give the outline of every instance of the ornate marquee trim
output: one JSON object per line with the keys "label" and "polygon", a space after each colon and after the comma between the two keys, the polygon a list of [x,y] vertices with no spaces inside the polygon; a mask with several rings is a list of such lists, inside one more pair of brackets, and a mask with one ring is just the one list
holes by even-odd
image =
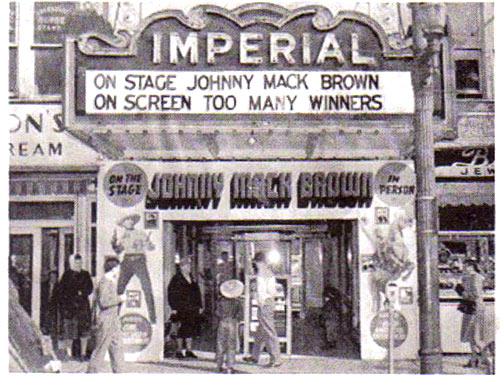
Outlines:
{"label": "ornate marquee trim", "polygon": [[80,36],[77,41],[79,50],[86,55],[95,56],[133,56],[137,55],[139,39],[145,30],[152,24],[160,20],[175,19],[187,27],[194,30],[204,30],[211,15],[221,16],[242,28],[257,24],[267,24],[280,29],[288,23],[299,17],[308,15],[312,16],[311,23],[316,30],[324,32],[333,29],[345,20],[355,21],[364,24],[373,30],[381,43],[383,56],[387,58],[395,58],[412,57],[412,50],[401,46],[398,41],[390,40],[380,24],[371,17],[360,12],[354,11],[340,11],[334,16],[327,7],[316,5],[310,5],[290,10],[277,5],[266,3],[253,3],[243,5],[232,10],[213,5],[202,5],[194,7],[186,15],[180,10],[167,10],[154,13],[142,21],[137,32],[132,36],[125,31],[119,31],[113,37],[97,33],[87,33]]}

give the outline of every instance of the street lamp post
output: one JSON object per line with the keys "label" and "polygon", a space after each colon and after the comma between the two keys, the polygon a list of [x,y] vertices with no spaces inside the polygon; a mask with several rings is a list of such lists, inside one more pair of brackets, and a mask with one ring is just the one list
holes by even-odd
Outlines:
{"label": "street lamp post", "polygon": [[414,3],[410,5],[412,12],[412,26],[413,44],[415,56],[413,75],[415,94],[415,114],[414,119],[415,141],[415,159],[417,182],[417,197],[416,201],[417,223],[417,243],[420,328],[420,374],[442,374],[442,359],[440,338],[438,265],[437,254],[437,204],[435,195],[434,142],[433,117],[433,82],[432,75],[435,68],[435,58],[440,50],[440,41],[444,33],[445,19],[444,8],[443,4],[429,3]]}

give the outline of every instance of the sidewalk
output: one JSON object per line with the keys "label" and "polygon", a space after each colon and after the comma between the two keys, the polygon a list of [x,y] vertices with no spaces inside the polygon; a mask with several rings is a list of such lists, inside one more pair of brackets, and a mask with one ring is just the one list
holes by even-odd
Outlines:
{"label": "sidewalk", "polygon": [[[244,374],[293,374],[298,373],[302,374],[313,373],[346,374],[388,374],[387,362],[381,361],[365,361],[354,359],[302,356],[283,357],[283,365],[278,368],[268,368],[264,367],[266,360],[263,356],[261,360],[262,367],[241,362],[241,356],[238,356],[235,369]],[[195,352],[200,358],[196,360],[188,360],[166,359],[160,362],[150,363],[127,363],[127,371],[135,373],[190,373],[194,374],[207,373],[216,373],[216,366],[214,361],[214,353],[206,352]],[[468,369],[461,366],[467,362],[467,356],[443,356],[443,374],[466,374],[471,375],[486,374],[486,369]],[[419,374],[419,369],[418,361],[396,361],[394,369],[396,374]],[[75,361],[68,361],[63,363],[63,372],[74,373],[86,371],[87,364]]]}

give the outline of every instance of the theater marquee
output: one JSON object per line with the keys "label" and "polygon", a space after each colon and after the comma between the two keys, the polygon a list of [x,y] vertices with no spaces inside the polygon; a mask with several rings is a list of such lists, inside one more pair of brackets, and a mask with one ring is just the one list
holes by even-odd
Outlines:
{"label": "theater marquee", "polygon": [[100,71],[88,70],[85,74],[86,78],[85,89],[86,98],[85,111],[89,114],[109,114],[220,113],[252,114],[259,113],[412,113],[414,104],[412,93],[410,72],[342,72],[256,71],[188,72],[160,71],[126,71],[110,70]]}
{"label": "theater marquee", "polygon": [[67,42],[67,89],[65,114],[66,122],[69,126],[114,123],[119,120],[121,124],[142,124],[156,120],[161,127],[166,118],[180,118],[187,115],[235,116],[249,115],[256,120],[281,115],[296,114],[313,119],[321,114],[331,118],[348,114],[357,116],[379,114],[406,115],[414,113],[414,102],[409,63],[410,51],[391,45],[381,27],[372,19],[356,12],[344,11],[334,15],[326,7],[308,6],[290,10],[275,6],[257,4],[251,9],[238,8],[232,11],[213,6],[198,6],[187,15],[179,11],[164,11],[145,19],[137,34],[131,37],[88,34]]}

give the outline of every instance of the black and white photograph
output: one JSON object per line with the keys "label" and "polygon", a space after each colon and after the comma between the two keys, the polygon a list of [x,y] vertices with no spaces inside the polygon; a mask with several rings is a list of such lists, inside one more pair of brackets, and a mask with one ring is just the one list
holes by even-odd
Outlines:
{"label": "black and white photograph", "polygon": [[494,2],[416,2],[248,0],[46,1],[20,0],[1,3],[9,29],[7,76],[8,178],[8,375],[32,373],[248,374],[495,375],[495,336],[500,324],[495,309],[495,151]]}

